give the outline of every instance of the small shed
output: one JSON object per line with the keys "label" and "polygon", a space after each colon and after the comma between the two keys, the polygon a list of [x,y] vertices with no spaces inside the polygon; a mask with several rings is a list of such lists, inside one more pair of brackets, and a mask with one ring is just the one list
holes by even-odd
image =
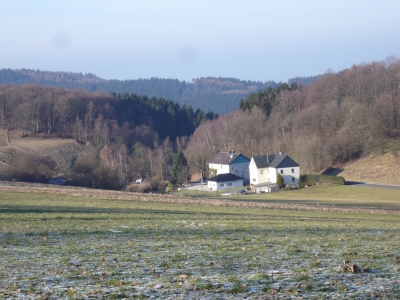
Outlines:
{"label": "small shed", "polygon": [[220,174],[213,177],[208,180],[208,189],[213,191],[234,188],[239,188],[243,186],[243,178],[231,173],[227,173],[225,174]]}
{"label": "small shed", "polygon": [[261,193],[274,192],[278,192],[279,190],[279,186],[274,183],[268,182],[266,183],[256,184],[252,185],[252,191],[256,193]]}

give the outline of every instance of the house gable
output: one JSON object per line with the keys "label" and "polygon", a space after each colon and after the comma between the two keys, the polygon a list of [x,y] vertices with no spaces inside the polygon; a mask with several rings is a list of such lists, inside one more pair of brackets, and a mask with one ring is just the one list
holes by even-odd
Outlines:
{"label": "house gable", "polygon": [[251,162],[250,161],[248,158],[241,154],[238,157],[232,161],[231,164],[247,163]]}
{"label": "house gable", "polygon": [[270,167],[275,168],[288,168],[299,167],[299,164],[298,164],[292,159],[288,156],[286,155],[282,155],[278,154],[272,162],[271,161]]}

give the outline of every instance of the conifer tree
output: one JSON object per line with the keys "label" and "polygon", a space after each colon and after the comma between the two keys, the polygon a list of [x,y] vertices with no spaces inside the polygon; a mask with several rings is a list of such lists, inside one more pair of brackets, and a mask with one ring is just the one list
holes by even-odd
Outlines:
{"label": "conifer tree", "polygon": [[283,185],[283,182],[281,174],[278,173],[277,175],[277,179],[276,184],[280,187],[284,186]]}
{"label": "conifer tree", "polygon": [[181,150],[179,150],[175,158],[170,181],[173,184],[182,184],[182,183],[190,180],[191,178],[190,173],[190,169],[186,158]]}

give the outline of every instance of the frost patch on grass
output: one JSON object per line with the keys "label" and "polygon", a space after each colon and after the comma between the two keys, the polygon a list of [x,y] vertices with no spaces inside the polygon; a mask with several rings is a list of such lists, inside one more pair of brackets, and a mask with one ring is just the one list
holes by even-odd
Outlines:
{"label": "frost patch on grass", "polygon": [[[17,199],[7,198],[0,205],[13,206],[13,213],[3,212],[1,216],[2,224],[0,231],[0,298],[21,299],[125,298],[196,299],[271,299],[290,299],[357,298],[362,299],[391,298],[399,294],[400,266],[396,261],[400,228],[400,221],[381,215],[379,219],[369,220],[357,216],[342,218],[333,213],[324,217],[304,212],[273,212],[266,210],[242,210],[230,208],[214,208],[165,204],[116,201],[111,205],[107,200],[91,199],[92,202],[79,205],[77,198],[70,199],[63,196],[53,196],[49,202],[41,202],[41,213],[27,210],[27,205],[36,206],[39,200],[33,199],[19,206]],[[337,268],[346,259],[372,269],[372,273],[340,273]],[[58,210],[49,209],[58,203]]]}

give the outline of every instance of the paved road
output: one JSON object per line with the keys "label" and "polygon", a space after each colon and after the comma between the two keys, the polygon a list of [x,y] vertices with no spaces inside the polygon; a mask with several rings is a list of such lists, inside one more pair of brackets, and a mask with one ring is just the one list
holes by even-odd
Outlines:
{"label": "paved road", "polygon": [[191,186],[187,187],[186,188],[186,189],[193,190],[199,190],[208,191],[208,184],[201,185],[200,182],[191,182]]}
{"label": "paved road", "polygon": [[352,181],[347,181],[346,180],[345,185],[358,186],[370,188],[374,188],[389,189],[400,190],[400,185],[389,185],[373,183],[369,183]]}

